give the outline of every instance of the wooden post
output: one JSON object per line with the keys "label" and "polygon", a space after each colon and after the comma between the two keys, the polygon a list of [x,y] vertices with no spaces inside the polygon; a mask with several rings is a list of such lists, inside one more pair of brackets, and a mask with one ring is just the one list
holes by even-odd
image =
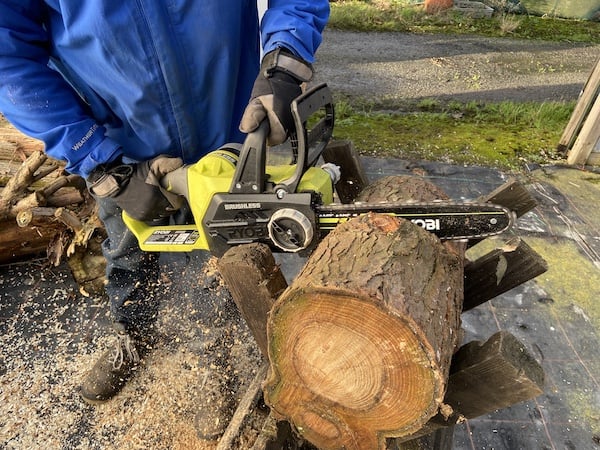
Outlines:
{"label": "wooden post", "polygon": [[498,332],[484,344],[477,341],[472,342],[461,348],[454,359],[447,394],[445,401],[457,411],[467,418],[473,418],[497,409],[501,409],[516,403],[533,398],[543,393],[544,375],[542,368],[533,358],[522,343],[508,332]]}
{"label": "wooden post", "polygon": [[444,401],[447,406],[447,414],[439,413],[414,435],[396,439],[396,444],[425,435],[430,435],[433,431],[452,426],[466,419],[471,419],[536,397],[543,393],[544,375],[541,365],[533,358],[524,345],[508,332],[502,331],[495,334],[485,342],[473,341],[461,347],[453,358],[446,395]]}
{"label": "wooden post", "polygon": [[[557,150],[566,154],[568,150],[572,148],[582,127],[592,108],[594,101],[600,92],[600,57],[591,72],[591,73],[582,90],[577,103],[569,121],[557,146]],[[596,121],[599,116],[595,116]]]}
{"label": "wooden post", "polygon": [[[266,327],[268,314],[280,293],[287,287],[287,283],[269,248],[263,244],[249,244],[230,248],[218,261],[218,267],[226,285],[230,291],[243,319],[249,327],[266,361],[268,356]],[[261,398],[262,384],[266,376],[268,366],[266,363],[258,372],[238,406],[225,432],[218,443],[217,450],[228,450],[232,448],[242,429],[256,412],[258,399]],[[285,448],[284,443],[296,441],[289,424],[278,424],[270,414],[265,420],[252,449],[257,450],[277,450]]]}
{"label": "wooden post", "polygon": [[267,316],[279,294],[287,287],[287,283],[280,269],[276,264],[272,253],[265,244],[235,246],[228,250],[218,262],[218,268],[243,318],[249,327],[261,352],[266,358],[268,354],[266,328]]}
{"label": "wooden post", "polygon": [[518,180],[512,178],[490,193],[482,197],[481,200],[487,202],[504,206],[514,212],[517,218],[532,210],[537,204],[536,200],[533,198],[529,192]]}
{"label": "wooden post", "polygon": [[585,165],[595,146],[600,139],[600,126],[598,126],[598,122],[600,119],[600,96],[597,97],[587,118],[584,123],[570,152],[567,159],[567,164],[578,165]]}

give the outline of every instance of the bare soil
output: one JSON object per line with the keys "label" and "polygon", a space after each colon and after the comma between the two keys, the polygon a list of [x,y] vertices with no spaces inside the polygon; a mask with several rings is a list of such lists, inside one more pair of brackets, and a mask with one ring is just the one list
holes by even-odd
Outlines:
{"label": "bare soil", "polygon": [[336,95],[378,102],[413,102],[428,98],[464,101],[569,101],[577,98],[600,55],[600,46],[503,38],[492,38],[462,35],[413,34],[405,33],[363,33],[327,30],[316,60],[317,79],[328,83]]}

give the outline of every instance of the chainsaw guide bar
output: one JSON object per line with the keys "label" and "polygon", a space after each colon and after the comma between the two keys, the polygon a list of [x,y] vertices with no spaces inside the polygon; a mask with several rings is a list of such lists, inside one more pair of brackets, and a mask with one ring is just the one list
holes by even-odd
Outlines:
{"label": "chainsaw guide bar", "polygon": [[443,240],[477,239],[499,234],[511,227],[514,221],[514,213],[501,206],[487,203],[467,202],[447,202],[442,201],[427,203],[401,203],[397,202],[340,204],[331,204],[317,207],[316,211],[320,230],[322,234],[333,230],[337,225],[354,217],[369,213],[378,213],[387,214],[408,220],[428,231],[433,233]]}

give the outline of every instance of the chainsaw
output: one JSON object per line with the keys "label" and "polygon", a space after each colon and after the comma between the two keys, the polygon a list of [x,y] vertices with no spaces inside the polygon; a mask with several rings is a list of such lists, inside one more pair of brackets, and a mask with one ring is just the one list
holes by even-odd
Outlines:
{"label": "chainsaw", "polygon": [[334,185],[340,176],[339,167],[333,164],[317,165],[333,133],[334,115],[332,95],[327,85],[322,84],[311,89],[293,101],[291,107],[295,130],[283,151],[267,147],[268,123],[267,119],[253,132],[248,134],[243,144],[229,144],[208,154],[198,161],[167,174],[160,182],[164,188],[185,198],[189,204],[195,224],[154,226],[134,219],[124,213],[123,218],[129,229],[135,234],[142,249],[148,251],[179,251],[208,250],[220,257],[232,246],[251,243],[265,243],[275,252],[310,252],[323,237],[341,223],[368,213],[381,213],[407,219],[433,233],[443,240],[459,240],[478,239],[502,233],[513,225],[514,214],[504,207],[488,203],[444,201],[428,202],[338,203],[336,198]]}

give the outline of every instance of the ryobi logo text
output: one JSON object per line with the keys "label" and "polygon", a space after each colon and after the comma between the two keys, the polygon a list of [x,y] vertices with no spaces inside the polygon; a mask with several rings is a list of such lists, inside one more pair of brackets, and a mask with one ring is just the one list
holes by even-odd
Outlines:
{"label": "ryobi logo text", "polygon": [[440,219],[412,219],[411,222],[419,226],[428,231],[437,231],[441,230],[441,228]]}

